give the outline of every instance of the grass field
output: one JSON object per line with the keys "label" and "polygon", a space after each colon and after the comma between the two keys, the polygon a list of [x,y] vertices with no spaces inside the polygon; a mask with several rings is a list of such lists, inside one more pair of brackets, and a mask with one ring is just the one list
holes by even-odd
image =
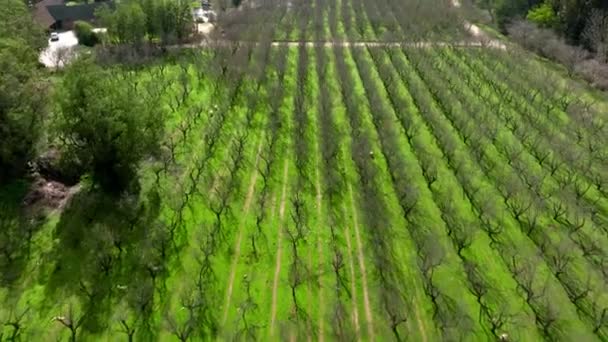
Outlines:
{"label": "grass field", "polygon": [[[608,184],[606,100],[521,51],[443,46],[409,47],[271,46],[271,40],[318,41],[333,39],[369,41],[404,39],[409,28],[399,23],[394,1],[337,1],[330,4],[317,0],[307,16],[299,12],[268,12],[280,24],[262,26],[274,38],[259,44],[237,44],[210,49],[187,51],[136,71],[120,70],[144,91],[161,93],[169,115],[161,156],[146,162],[141,173],[141,202],[128,198],[118,201],[93,191],[84,179],[80,190],[64,208],[34,219],[20,211],[18,203],[28,184],[2,188],[3,249],[0,318],[6,323],[0,331],[0,339],[105,341],[238,340],[335,340],[488,341],[507,333],[509,341],[570,340],[608,340]],[[422,38],[435,40],[458,39],[467,33],[456,30]]]}

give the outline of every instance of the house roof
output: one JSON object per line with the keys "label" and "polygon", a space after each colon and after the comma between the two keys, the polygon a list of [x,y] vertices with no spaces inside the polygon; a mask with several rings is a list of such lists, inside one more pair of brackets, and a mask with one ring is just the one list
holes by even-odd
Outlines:
{"label": "house roof", "polygon": [[43,0],[36,3],[34,7],[33,14],[35,21],[39,23],[45,27],[51,26],[56,21],[53,17],[48,11],[47,6],[60,5],[64,3],[64,0]]}
{"label": "house roof", "polygon": [[63,4],[46,6],[47,9],[50,15],[55,21],[66,20],[77,20],[90,21],[95,19],[95,11],[102,6],[106,5],[113,6],[113,2],[96,2],[92,3],[67,6]]}

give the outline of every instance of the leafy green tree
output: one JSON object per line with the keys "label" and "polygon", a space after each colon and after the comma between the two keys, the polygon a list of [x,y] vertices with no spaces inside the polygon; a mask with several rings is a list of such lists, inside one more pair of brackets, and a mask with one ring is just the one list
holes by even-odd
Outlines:
{"label": "leafy green tree", "polygon": [[45,89],[41,84],[35,68],[37,64],[37,56],[34,50],[19,40],[1,38],[0,43],[0,92],[0,181],[7,178],[20,175],[24,170],[28,161],[34,157],[40,132],[41,123],[45,107]]}
{"label": "leafy green tree", "polygon": [[160,0],[159,5],[159,12],[162,14],[159,16],[161,31],[161,37],[165,42],[169,41],[173,38],[180,40],[187,38],[192,31],[193,24],[193,20],[191,12],[191,7],[189,2],[184,0],[178,0],[168,1]]}
{"label": "leafy green tree", "polygon": [[41,130],[41,123],[46,109],[46,88],[37,70],[38,51],[45,42],[42,32],[32,21],[29,13],[23,2],[16,0],[8,0],[0,14],[0,183],[12,177],[20,176],[25,169],[28,161],[34,157]]}
{"label": "leafy green tree", "polygon": [[134,44],[138,44],[142,42],[146,35],[147,27],[146,15],[143,10],[140,4],[136,2],[120,2],[114,11],[110,10],[107,6],[99,10],[98,15],[101,19],[102,23],[107,27],[109,36],[119,43]]}
{"label": "leafy green tree", "polygon": [[42,27],[34,23],[30,14],[24,2],[20,0],[3,0],[0,12],[0,37],[21,40],[28,46],[35,50],[40,50],[46,46],[47,42]]}
{"label": "leafy green tree", "polygon": [[187,0],[140,0],[120,3],[114,12],[107,7],[99,11],[99,14],[111,37],[118,43],[127,43],[136,44],[142,42],[144,38],[152,39],[155,38],[160,38],[163,43],[171,43],[177,40],[182,40],[186,38],[191,34],[193,27],[193,20],[191,10],[191,2]]}
{"label": "leafy green tree", "polygon": [[178,39],[183,39],[188,37],[192,31],[193,27],[193,19],[191,11],[191,6],[189,1],[183,0],[178,0],[176,1],[169,1],[170,4],[173,4],[173,11],[176,21],[175,32]]}
{"label": "leafy green tree", "polygon": [[86,58],[74,63],[67,71],[57,94],[58,111],[55,123],[55,129],[69,159],[76,160],[91,175],[93,182],[109,193],[120,193],[126,190],[137,191],[137,172],[140,162],[145,158],[156,152],[163,130],[163,117],[158,117],[160,109],[146,100],[136,89],[131,80],[115,76],[112,69],[102,69]]}
{"label": "leafy green tree", "polygon": [[504,28],[505,26],[511,19],[525,16],[531,8],[537,5],[542,1],[539,0],[499,0],[495,2],[496,10],[496,19],[500,27]]}
{"label": "leafy green tree", "polygon": [[529,11],[526,18],[531,21],[542,27],[551,28],[555,28],[559,22],[559,19],[553,7],[549,2],[545,2]]}
{"label": "leafy green tree", "polygon": [[145,14],[146,20],[146,31],[149,37],[159,37],[161,30],[161,22],[162,8],[159,4],[161,3],[157,0],[140,0],[140,5]]}

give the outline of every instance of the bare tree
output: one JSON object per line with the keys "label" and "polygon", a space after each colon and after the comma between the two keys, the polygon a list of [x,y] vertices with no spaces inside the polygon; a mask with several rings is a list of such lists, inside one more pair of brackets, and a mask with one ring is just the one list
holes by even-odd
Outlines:
{"label": "bare tree", "polygon": [[70,331],[70,342],[77,342],[77,335],[79,330],[87,317],[86,313],[77,314],[74,309],[73,304],[70,303],[66,315],[57,316],[53,317],[53,321],[59,322],[61,324]]}
{"label": "bare tree", "polygon": [[53,67],[58,68],[63,68],[75,57],[75,53],[72,47],[59,47],[49,52],[46,53],[49,60]]}
{"label": "bare tree", "polygon": [[552,255],[550,260],[554,273],[558,279],[560,279],[569,266],[575,259],[572,254],[572,250],[576,248],[575,247],[571,240],[567,238],[563,238],[555,248]]}
{"label": "bare tree", "polygon": [[137,326],[139,323],[140,315],[130,313],[128,305],[124,302],[121,302],[117,309],[115,314],[114,319],[118,324],[118,331],[126,335],[129,342],[134,341],[134,337],[137,330]]}
{"label": "bare tree", "polygon": [[507,305],[502,305],[497,308],[489,309],[488,313],[489,313],[490,330],[495,337],[496,337],[498,341],[505,342],[509,341],[508,335],[504,329],[507,326],[511,326],[515,323],[517,316],[511,312]]}
{"label": "bare tree", "polygon": [[558,329],[556,327],[559,323],[559,318],[560,310],[555,302],[550,299],[545,299],[542,304],[538,306],[536,318],[537,324],[541,329],[542,332],[545,337],[549,337],[552,336],[551,329]]}
{"label": "bare tree", "polygon": [[[10,342],[18,341],[24,329],[25,321],[30,309],[29,307],[24,310],[18,313],[13,309],[11,309],[9,316],[4,325],[12,328],[12,331],[8,337],[7,335],[7,341],[12,341]],[[2,341],[2,337],[0,333],[0,341]]]}
{"label": "bare tree", "polygon": [[262,327],[250,321],[255,317],[255,314],[258,310],[258,306],[254,300],[251,291],[251,280],[246,273],[243,277],[243,284],[245,288],[245,292],[247,296],[243,302],[239,306],[238,310],[240,315],[238,320],[243,323],[243,327],[237,332],[236,337],[240,340],[244,340],[242,339],[253,341],[257,340],[257,331]]}
{"label": "bare tree", "polygon": [[584,30],[582,36],[584,41],[591,46],[596,53],[596,57],[603,63],[608,63],[608,17],[604,11],[600,9],[594,9],[589,16]]}

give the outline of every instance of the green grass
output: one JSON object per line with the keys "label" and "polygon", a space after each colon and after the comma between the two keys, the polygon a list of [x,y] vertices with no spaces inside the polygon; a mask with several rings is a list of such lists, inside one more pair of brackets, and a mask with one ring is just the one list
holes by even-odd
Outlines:
{"label": "green grass", "polygon": [[[65,209],[33,215],[19,205],[31,185],[20,181],[0,188],[1,235],[0,322],[10,323],[21,317],[19,334],[23,340],[69,340],[70,332],[60,321],[77,323],[77,340],[128,340],[124,327],[134,328],[135,340],[173,341],[188,335],[190,340],[320,340],[393,340],[397,335],[418,341],[455,340],[488,341],[505,332],[514,340],[605,340],[608,327],[596,325],[608,303],[602,264],[606,259],[608,197],[595,180],[608,178],[601,158],[607,151],[604,143],[590,151],[589,142],[607,140],[560,103],[562,99],[598,100],[591,109],[596,122],[605,122],[606,100],[545,63],[497,50],[434,48],[382,48],[268,47],[262,44],[223,50],[226,55],[214,58],[213,51],[192,51],[130,73],[143,91],[159,92],[168,113],[161,155],[142,163],[140,197],[115,200],[92,189],[87,180]],[[376,40],[385,33],[385,25],[372,26],[367,7],[357,1],[336,2],[337,38]],[[287,13],[274,31],[278,39],[313,39],[315,22],[322,23],[321,37],[330,38],[330,9],[322,6],[321,17],[300,21],[295,13]],[[288,232],[294,233],[297,216],[303,218],[304,235],[293,250]],[[296,269],[305,277],[291,294]],[[0,330],[4,337],[15,333],[10,324]],[[425,270],[429,255],[436,257],[433,268]],[[298,142],[306,142],[305,154],[295,149]],[[242,159],[234,158],[242,138]],[[224,75],[218,73],[223,62],[228,66]],[[189,95],[181,102],[184,83]],[[219,222],[214,211],[223,207]],[[561,163],[554,171],[549,160]],[[267,162],[271,166],[267,175],[262,172]],[[309,64],[299,69],[304,56]],[[561,202],[564,211],[554,213]],[[398,25],[398,35],[407,29]],[[215,247],[206,257],[207,246]],[[325,69],[317,68],[324,59]]]}

